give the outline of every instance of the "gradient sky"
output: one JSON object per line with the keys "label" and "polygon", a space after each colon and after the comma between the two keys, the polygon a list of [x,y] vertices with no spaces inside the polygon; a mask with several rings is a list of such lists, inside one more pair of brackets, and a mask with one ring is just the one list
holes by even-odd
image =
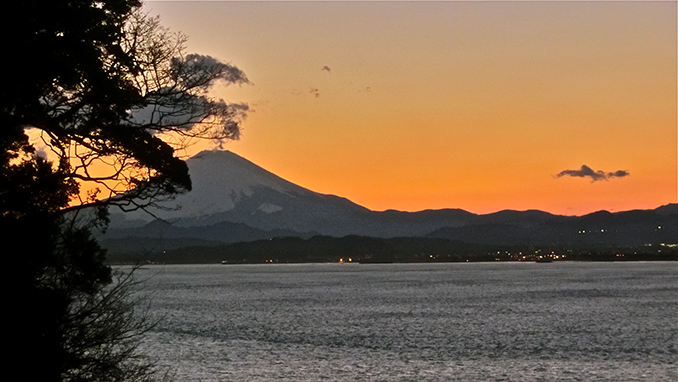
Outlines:
{"label": "gradient sky", "polygon": [[[394,209],[410,211],[456,207],[480,214],[506,209],[539,209],[559,214],[579,215],[603,209],[614,211],[654,208],[677,200],[677,2],[275,2],[150,2],[144,6],[153,14],[160,15],[163,25],[189,35],[188,51],[210,55],[237,66],[247,74],[253,85],[215,89],[214,95],[232,102],[247,102],[254,110],[245,122],[241,141],[227,143],[225,147],[286,179],[314,191],[339,195],[374,210]],[[583,164],[605,174],[623,169],[630,175],[593,181],[591,177],[555,176],[565,170],[580,170]],[[189,155],[206,147],[194,146]]]}

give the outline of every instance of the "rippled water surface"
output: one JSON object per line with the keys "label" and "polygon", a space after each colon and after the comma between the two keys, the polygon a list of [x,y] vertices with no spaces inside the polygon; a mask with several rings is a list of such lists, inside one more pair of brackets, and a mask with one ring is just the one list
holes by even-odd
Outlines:
{"label": "rippled water surface", "polygon": [[178,381],[661,381],[678,381],[678,264],[674,262],[634,263],[595,263],[559,262],[546,264],[529,263],[240,265],[236,266],[208,265],[152,266],[137,272],[142,277],[148,277],[146,288],[153,296],[152,315],[165,317],[144,344],[148,353],[173,369]]}

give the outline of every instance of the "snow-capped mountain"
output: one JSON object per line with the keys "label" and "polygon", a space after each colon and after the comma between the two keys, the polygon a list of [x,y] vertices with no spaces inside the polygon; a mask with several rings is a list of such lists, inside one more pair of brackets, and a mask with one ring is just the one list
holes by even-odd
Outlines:
{"label": "snow-capped mountain", "polygon": [[[294,184],[229,151],[204,151],[186,161],[193,184],[193,190],[165,204],[166,209],[152,210],[153,214],[163,219],[162,224],[153,221],[153,217],[141,211],[122,215],[113,213],[107,239],[145,238],[223,242],[247,241],[282,236],[309,237],[316,234],[335,236],[357,235],[378,237],[423,236],[461,240],[510,244],[517,241],[531,243],[579,242],[581,231],[615,232],[632,237],[634,232],[651,231],[661,226],[661,238],[671,238],[678,228],[678,217],[675,204],[652,210],[614,213],[602,212],[579,217],[560,216],[540,211],[502,211],[485,215],[479,215],[458,209],[429,210],[416,212],[404,212],[391,210],[380,212],[370,210],[341,197],[317,193]],[[613,242],[622,242],[616,236],[592,237],[598,242],[604,239]]]}
{"label": "snow-capped mountain", "polygon": [[229,151],[204,151],[187,160],[193,185],[193,191],[180,196],[175,200],[166,204],[180,208],[174,211],[157,212],[165,218],[174,219],[191,219],[192,224],[209,216],[233,210],[240,204],[247,200],[255,199],[255,193],[264,191],[269,194],[277,194],[276,198],[264,200],[251,213],[260,212],[266,214],[277,212],[285,208],[273,202],[282,199],[291,199],[316,194],[311,191],[287,181],[269,172],[241,157]]}
{"label": "snow-capped mountain", "polygon": [[[476,215],[459,209],[451,209],[413,213],[396,211],[374,212],[339,196],[317,193],[290,182],[229,151],[204,151],[187,160],[193,186],[192,191],[164,204],[162,209],[150,210],[153,214],[171,223],[175,227],[207,227],[225,222],[242,224],[265,231],[284,230],[298,232],[302,235],[315,234],[338,236],[353,234],[383,237],[424,235],[440,227],[453,227],[469,223]],[[139,228],[138,235],[144,234],[142,227],[153,220],[152,216],[141,211],[124,214],[112,212],[111,230]]]}
{"label": "snow-capped mountain", "polygon": [[[154,215],[171,222],[176,226],[190,227],[211,225],[222,222],[244,223],[252,227],[268,230],[281,229],[289,229],[300,232],[314,231],[329,234],[346,234],[345,230],[339,226],[347,219],[352,220],[371,211],[344,198],[314,192],[287,181],[241,157],[229,151],[204,151],[187,160],[194,189],[189,193],[180,195],[174,200],[163,204],[164,209],[150,209]],[[151,215],[138,211],[123,217],[116,215],[112,220],[112,229],[144,224],[154,219]]]}

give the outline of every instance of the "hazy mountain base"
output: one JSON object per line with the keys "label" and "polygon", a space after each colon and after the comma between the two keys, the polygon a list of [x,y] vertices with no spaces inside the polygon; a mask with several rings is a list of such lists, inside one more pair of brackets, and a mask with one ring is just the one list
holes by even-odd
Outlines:
{"label": "hazy mountain base", "polygon": [[[602,211],[580,217],[569,217],[549,215],[535,211],[507,211],[485,215],[476,215],[475,222],[460,226],[438,228],[423,234],[417,234],[418,230],[402,236],[437,238],[478,245],[512,246],[516,247],[547,246],[561,248],[578,248],[614,246],[638,247],[648,244],[678,244],[678,214],[665,214],[657,209],[653,210],[612,213]],[[243,223],[223,222],[202,226],[181,226],[164,221],[154,221],[143,227],[110,230],[100,241],[112,254],[154,252],[193,246],[212,246],[284,237],[297,237],[307,239],[320,234],[316,231],[300,232],[289,229],[278,229],[266,230],[249,226]],[[404,222],[399,229],[405,231],[408,225]],[[359,236],[372,236],[356,230]],[[427,224],[435,225],[432,218]]]}
{"label": "hazy mountain base", "polygon": [[488,223],[470,224],[465,226],[440,228],[422,237],[378,238],[361,235],[349,235],[341,238],[321,236],[314,232],[299,233],[292,230],[279,229],[267,231],[240,223],[224,222],[201,227],[182,227],[163,221],[152,222],[141,228],[115,230],[100,241],[108,249],[110,261],[131,262],[135,259],[162,262],[193,263],[226,261],[237,262],[263,262],[267,260],[283,262],[326,262],[348,257],[372,261],[442,261],[475,260],[486,257],[493,260],[495,254],[530,255],[543,251],[585,256],[595,253],[604,256],[623,254],[628,259],[639,253],[644,255],[638,259],[667,259],[665,255],[678,243],[678,215],[661,213],[659,209],[646,211],[628,211],[615,214],[603,211],[580,217],[549,217],[533,212],[505,211],[501,213],[478,216],[477,221]]}

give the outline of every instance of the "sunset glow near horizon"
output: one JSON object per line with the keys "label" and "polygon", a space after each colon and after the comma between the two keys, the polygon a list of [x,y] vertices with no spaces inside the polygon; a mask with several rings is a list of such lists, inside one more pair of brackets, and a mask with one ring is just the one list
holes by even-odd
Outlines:
{"label": "sunset glow near horizon", "polygon": [[[230,102],[247,102],[253,110],[245,121],[241,139],[223,147],[294,183],[317,192],[342,196],[373,210],[393,209],[411,211],[457,207],[477,214],[509,209],[537,209],[564,215],[580,215],[600,210],[616,211],[653,208],[677,201],[677,2],[163,2],[146,2],[145,9],[160,16],[163,25],[188,36],[188,52],[210,55],[241,68],[252,84],[227,88],[217,86],[214,95]],[[208,147],[205,142],[190,148],[188,156]],[[599,173],[586,176],[586,168]]]}

